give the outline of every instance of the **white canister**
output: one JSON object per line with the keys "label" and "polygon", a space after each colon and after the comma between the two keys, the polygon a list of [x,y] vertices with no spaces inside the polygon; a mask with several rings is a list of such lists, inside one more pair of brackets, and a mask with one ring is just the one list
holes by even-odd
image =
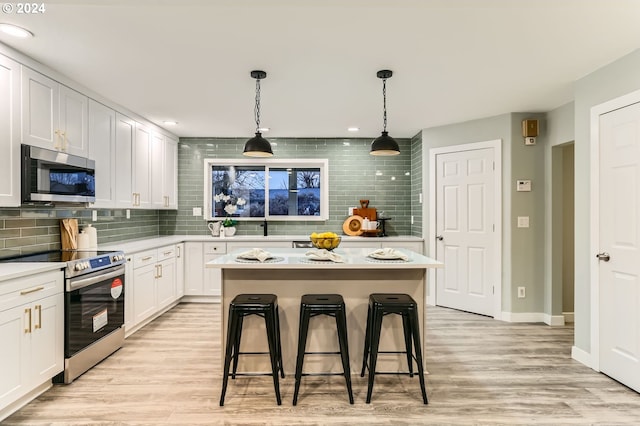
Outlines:
{"label": "white canister", "polygon": [[365,230],[369,230],[370,228],[369,222],[370,222],[368,218],[365,217],[363,220],[362,225],[362,229]]}
{"label": "white canister", "polygon": [[88,248],[91,249],[97,249],[97,230],[91,224],[87,224],[84,228],[82,232],[87,234],[89,239],[89,244]]}
{"label": "white canister", "polygon": [[88,234],[83,230],[78,234],[77,239],[77,249],[80,250],[88,250],[89,248],[89,234]]}

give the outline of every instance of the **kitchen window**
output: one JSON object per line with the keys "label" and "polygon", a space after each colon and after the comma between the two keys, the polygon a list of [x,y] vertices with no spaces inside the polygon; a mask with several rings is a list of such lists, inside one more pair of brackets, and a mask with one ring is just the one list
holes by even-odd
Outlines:
{"label": "kitchen window", "polygon": [[260,159],[206,159],[204,171],[205,180],[206,220],[221,220],[228,217],[238,220],[328,220],[328,160],[287,160],[281,159],[264,161]]}

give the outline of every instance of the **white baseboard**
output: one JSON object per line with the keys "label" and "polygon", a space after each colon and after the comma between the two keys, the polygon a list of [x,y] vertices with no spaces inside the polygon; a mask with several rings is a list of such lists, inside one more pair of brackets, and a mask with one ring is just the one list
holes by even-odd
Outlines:
{"label": "white baseboard", "polygon": [[598,371],[594,368],[592,359],[591,354],[575,346],[572,346],[571,354],[571,358],[585,365],[586,366]]}
{"label": "white baseboard", "polygon": [[501,317],[502,320],[508,322],[531,322],[544,323],[551,326],[561,326],[565,324],[565,319],[563,315],[549,315],[544,313],[536,312],[520,313],[506,312],[502,312]]}

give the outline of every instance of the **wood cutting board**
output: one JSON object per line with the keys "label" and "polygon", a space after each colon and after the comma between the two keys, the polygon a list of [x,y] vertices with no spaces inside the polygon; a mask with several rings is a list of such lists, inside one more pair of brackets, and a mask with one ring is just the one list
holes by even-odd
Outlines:
{"label": "wood cutting board", "polygon": [[61,246],[62,250],[76,250],[78,247],[77,243],[78,229],[78,224],[77,219],[73,218],[69,219],[61,219],[60,222],[61,242]]}

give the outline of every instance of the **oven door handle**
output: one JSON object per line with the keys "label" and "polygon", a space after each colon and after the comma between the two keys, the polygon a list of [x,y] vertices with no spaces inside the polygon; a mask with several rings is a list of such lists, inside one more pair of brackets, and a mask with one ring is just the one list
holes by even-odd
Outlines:
{"label": "oven door handle", "polygon": [[123,275],[125,271],[125,267],[121,266],[110,272],[93,276],[86,278],[81,278],[69,280],[67,284],[67,291],[72,291],[80,289],[103,281]]}

